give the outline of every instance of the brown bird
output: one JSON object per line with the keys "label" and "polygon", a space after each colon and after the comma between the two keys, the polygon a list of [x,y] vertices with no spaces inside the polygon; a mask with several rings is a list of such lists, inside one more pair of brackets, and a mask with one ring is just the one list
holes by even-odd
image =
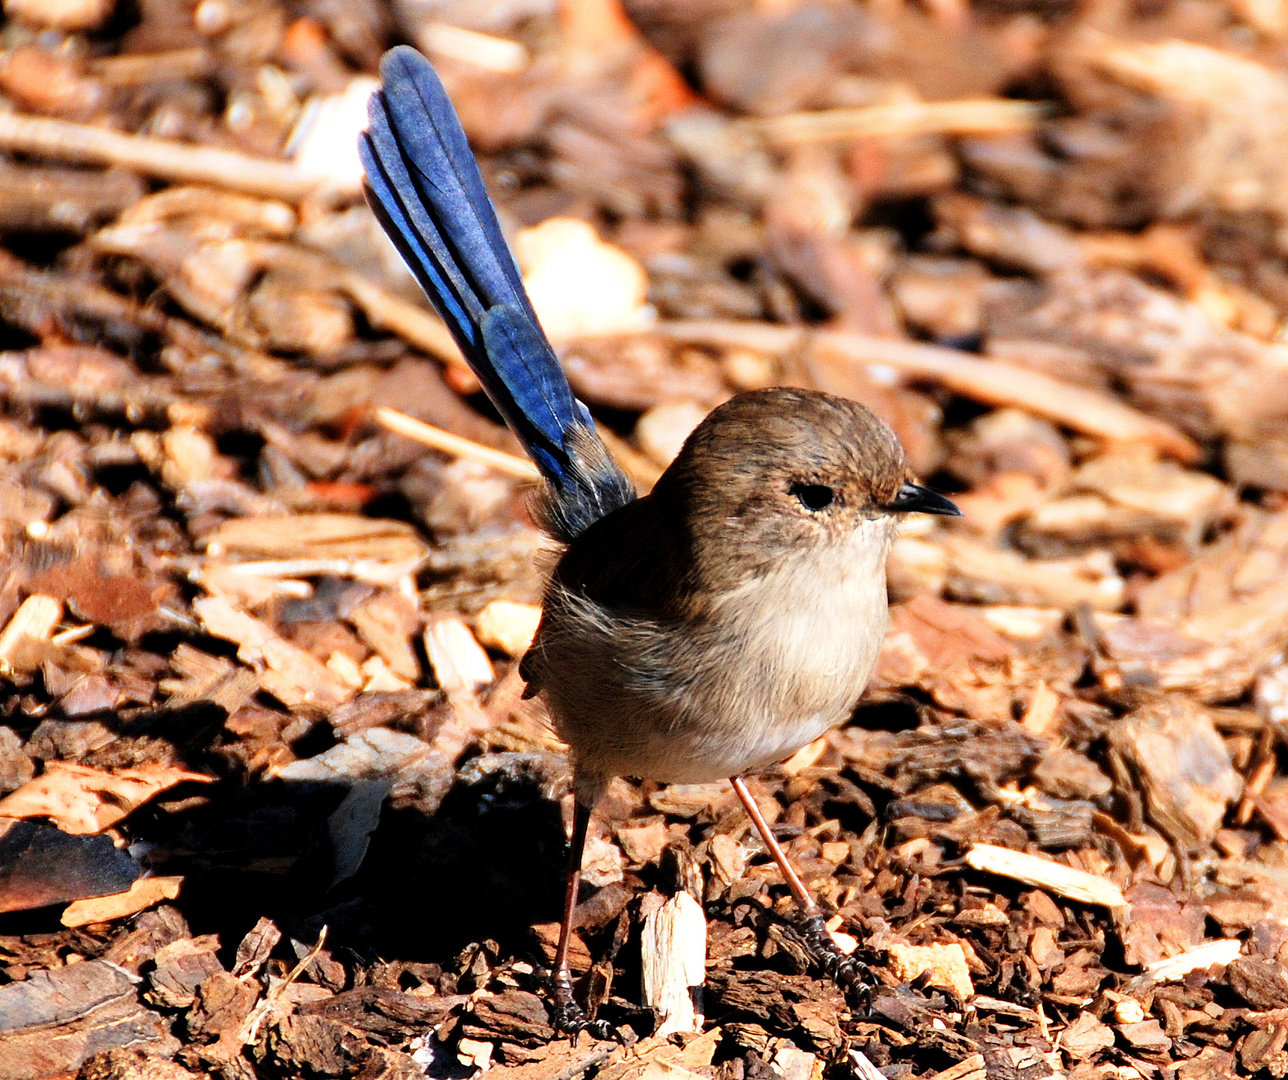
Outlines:
{"label": "brown bird", "polygon": [[449,326],[492,401],[531,454],[546,481],[535,507],[545,529],[566,546],[547,587],[540,629],[520,668],[531,694],[543,694],[558,732],[571,748],[576,805],[565,909],[553,975],[554,1019],[559,1030],[611,1036],[608,1025],[587,1020],[573,998],[567,954],[589,814],[612,777],[691,783],[729,778],[801,906],[805,943],[824,970],[863,994],[863,967],[840,951],[825,929],[821,908],[799,880],[740,776],[775,763],[850,717],[875,665],[887,622],[885,562],[898,522],[908,512],[956,515],[953,503],[916,483],[896,436],[863,404],[803,389],[770,389],[739,395],[710,413],[648,494],[639,499],[571,390],[531,308],[456,116],[430,64],[405,46],[387,54],[361,146],[371,206]]}

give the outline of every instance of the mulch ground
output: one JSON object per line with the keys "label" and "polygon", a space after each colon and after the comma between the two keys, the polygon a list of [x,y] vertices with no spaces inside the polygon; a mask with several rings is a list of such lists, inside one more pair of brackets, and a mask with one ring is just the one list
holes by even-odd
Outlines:
{"label": "mulch ground", "polygon": [[[1159,0],[1153,3],[576,0],[496,4],[305,0],[7,0],[0,64],[0,1078],[292,1077],[719,1080],[1282,1077],[1288,1073],[1288,172],[1288,10],[1278,3]],[[425,49],[444,75],[568,375],[644,491],[703,413],[740,389],[795,383],[863,399],[893,425],[927,483],[954,496],[964,518],[911,520],[890,557],[891,627],[874,683],[852,721],[752,783],[792,858],[833,915],[829,927],[874,973],[870,1011],[815,974],[793,929],[787,891],[729,787],[615,782],[594,823],[573,957],[581,995],[630,1045],[554,1039],[542,995],[559,912],[569,800],[563,752],[517,674],[552,553],[528,516],[518,451],[362,203],[353,147],[382,50],[402,40]],[[656,972],[691,969],[705,921],[705,979],[659,1011]],[[655,1033],[691,1003],[690,1031]]]}

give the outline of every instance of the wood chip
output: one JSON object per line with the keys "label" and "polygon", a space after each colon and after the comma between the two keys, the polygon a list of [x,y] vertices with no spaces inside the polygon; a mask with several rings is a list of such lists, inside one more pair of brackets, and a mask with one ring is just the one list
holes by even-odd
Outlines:
{"label": "wood chip", "polygon": [[320,187],[318,180],[292,165],[275,159],[252,156],[234,151],[164,139],[120,133],[105,128],[56,119],[9,113],[0,116],[0,146],[7,150],[61,161],[119,166],[166,179],[208,184],[294,202]]}
{"label": "wood chip", "polygon": [[1174,426],[1126,406],[1108,396],[1014,364],[978,358],[964,352],[931,345],[879,338],[843,331],[812,332],[761,324],[694,320],[660,325],[658,331],[679,339],[755,348],[769,352],[791,352],[803,346],[831,353],[844,362],[886,366],[910,378],[933,380],[959,394],[996,406],[1014,406],[1111,443],[1145,443],[1186,463],[1198,461],[1199,447]]}
{"label": "wood chip", "polygon": [[475,623],[478,639],[483,645],[497,650],[511,657],[520,657],[527,651],[534,637],[541,618],[540,606],[499,599],[488,603],[479,614]]}
{"label": "wood chip", "polygon": [[1215,726],[1211,710],[1187,697],[1172,694],[1134,710],[1111,728],[1108,741],[1140,775],[1140,784],[1153,824],[1177,844],[1188,848],[1210,842],[1223,822],[1228,807],[1239,798],[1244,781],[1232,766],[1226,746]]}
{"label": "wood chip", "polygon": [[660,1024],[654,1035],[659,1036],[701,1030],[703,1019],[695,1004],[693,989],[701,987],[705,979],[706,941],[706,920],[701,907],[687,892],[681,891],[646,916],[641,934],[642,977],[645,1003],[659,1012]]}
{"label": "wood chip", "polygon": [[[276,517],[234,518],[222,524],[207,540],[207,554],[212,557],[241,556],[244,571],[269,576],[311,576],[328,574],[351,577],[385,585],[395,585],[414,571],[427,559],[430,550],[413,527],[403,522],[365,518],[355,515],[320,513]],[[259,557],[254,563],[244,561],[251,556]]]}
{"label": "wood chip", "polygon": [[886,947],[890,957],[892,969],[900,979],[906,982],[926,975],[929,984],[952,989],[964,1002],[974,995],[974,989],[962,944],[957,943],[916,946],[891,941]]}
{"label": "wood chip", "polygon": [[179,894],[184,878],[179,875],[140,878],[128,891],[101,897],[74,901],[66,907],[60,917],[60,922],[67,927],[78,927],[121,918],[138,913],[163,901],[175,899]]}
{"label": "wood chip", "polygon": [[0,817],[17,818],[40,817],[49,818],[70,834],[90,834],[100,832],[122,820],[136,808],[167,789],[184,782],[212,783],[215,777],[182,769],[151,763],[135,768],[118,769],[110,772],[70,762],[52,761],[46,763],[45,772],[0,800]]}
{"label": "wood chip", "polygon": [[976,844],[967,852],[966,862],[973,868],[1039,887],[1080,902],[1115,909],[1124,907],[1127,903],[1121,889],[1105,879],[1055,862],[1049,859],[989,844]]}
{"label": "wood chip", "polygon": [[24,601],[0,633],[0,663],[12,669],[30,670],[37,665],[26,666],[32,654],[25,648],[29,642],[44,642],[50,639],[62,616],[62,604],[54,598],[34,593]]}
{"label": "wood chip", "polygon": [[403,594],[391,591],[381,591],[358,605],[348,616],[348,620],[367,644],[378,653],[395,675],[414,683],[421,677],[419,661],[411,644],[419,619],[416,603]]}
{"label": "wood chip", "polygon": [[354,691],[323,663],[304,650],[283,638],[266,623],[234,608],[222,597],[203,597],[193,601],[193,609],[211,635],[237,643],[239,659],[253,668],[262,669],[261,682],[264,688],[290,707],[335,708],[351,697]]}

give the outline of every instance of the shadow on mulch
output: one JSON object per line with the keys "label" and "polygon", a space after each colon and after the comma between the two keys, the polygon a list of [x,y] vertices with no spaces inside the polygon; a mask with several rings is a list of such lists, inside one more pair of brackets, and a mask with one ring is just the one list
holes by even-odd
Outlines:
{"label": "shadow on mulch", "polygon": [[227,777],[180,804],[161,803],[131,820],[137,852],[159,873],[185,875],[184,891],[176,902],[195,934],[218,933],[229,951],[261,916],[271,918],[289,936],[311,945],[325,924],[331,952],[348,952],[370,962],[378,958],[445,961],[469,943],[491,938],[508,954],[531,952],[531,924],[559,919],[566,848],[558,804],[544,796],[538,778],[497,773],[471,785],[456,784],[432,817],[415,808],[385,808],[358,874],[332,887],[333,851],[327,820],[349,790],[346,785],[273,781],[246,784]]}

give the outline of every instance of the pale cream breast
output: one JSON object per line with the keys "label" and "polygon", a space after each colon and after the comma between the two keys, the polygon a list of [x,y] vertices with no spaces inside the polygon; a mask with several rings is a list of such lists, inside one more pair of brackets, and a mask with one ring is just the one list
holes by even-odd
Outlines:
{"label": "pale cream breast", "polygon": [[776,763],[849,716],[875,665],[887,622],[885,564],[895,520],[882,517],[864,520],[839,543],[784,550],[783,557],[762,574],[722,596],[701,623],[685,628],[632,621],[572,594],[549,596],[542,654],[543,686],[560,734],[571,745],[585,796],[607,776],[626,775],[668,782],[706,782]]}

